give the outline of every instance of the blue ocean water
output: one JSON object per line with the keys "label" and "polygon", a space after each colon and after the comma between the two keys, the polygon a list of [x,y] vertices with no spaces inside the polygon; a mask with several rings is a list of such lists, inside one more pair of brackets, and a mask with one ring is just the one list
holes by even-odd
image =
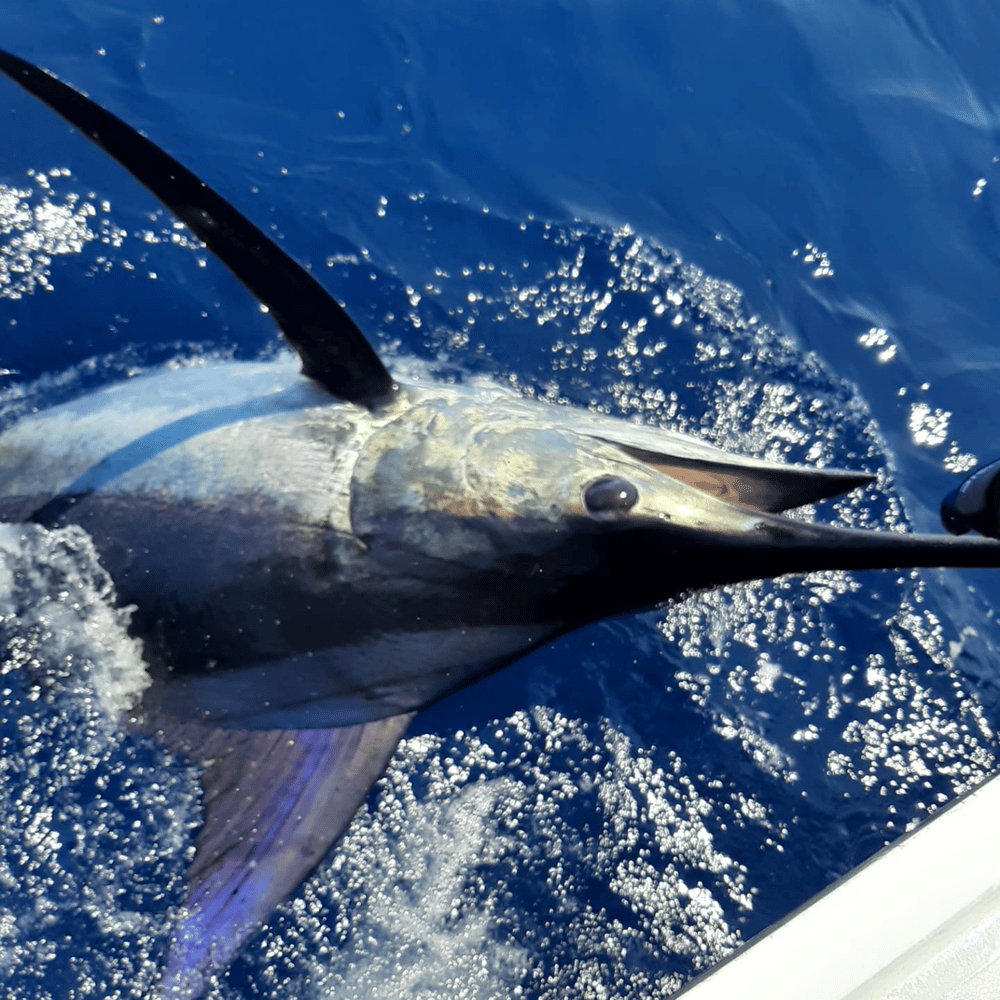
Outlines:
{"label": "blue ocean water", "polygon": [[[1000,391],[998,139],[1000,11],[957,2],[725,2],[300,4],[7,0],[1,45],[56,72],[162,144],[312,266],[401,372],[417,357],[452,378],[491,373],[519,390],[694,432],[737,451],[877,471],[874,489],[815,512],[824,521],[936,530],[938,502],[965,469],[997,456]],[[823,574],[734,588],[575,634],[424,714],[342,844],[213,987],[212,997],[665,996],[993,769],[1000,708],[996,573]],[[196,775],[181,763],[115,731],[105,704],[138,661],[84,542],[42,534],[0,536],[4,668],[0,722],[0,988],[5,996],[143,996],[160,964],[198,816]],[[219,352],[250,358],[277,347],[270,320],[134,183],[29,97],[0,82],[0,420],[164,362],[179,364]]]}

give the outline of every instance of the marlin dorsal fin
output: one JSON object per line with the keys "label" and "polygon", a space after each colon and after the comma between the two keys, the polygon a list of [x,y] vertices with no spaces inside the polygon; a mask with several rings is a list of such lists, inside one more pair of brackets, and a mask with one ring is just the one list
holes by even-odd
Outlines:
{"label": "marlin dorsal fin", "polygon": [[54,76],[0,49],[0,70],[70,123],[125,168],[191,230],[269,312],[302,362],[303,372],[337,397],[374,409],[394,392],[393,380],[369,342],[333,297],[304,269],[222,197],[146,137]]}

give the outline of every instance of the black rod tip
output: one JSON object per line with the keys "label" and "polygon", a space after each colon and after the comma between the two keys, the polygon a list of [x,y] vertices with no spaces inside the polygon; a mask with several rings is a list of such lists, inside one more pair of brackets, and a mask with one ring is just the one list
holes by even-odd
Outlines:
{"label": "black rod tip", "polygon": [[945,497],[941,505],[941,520],[946,530],[955,535],[960,535],[975,531],[987,537],[1000,540],[1000,459],[974,471],[954,490]]}

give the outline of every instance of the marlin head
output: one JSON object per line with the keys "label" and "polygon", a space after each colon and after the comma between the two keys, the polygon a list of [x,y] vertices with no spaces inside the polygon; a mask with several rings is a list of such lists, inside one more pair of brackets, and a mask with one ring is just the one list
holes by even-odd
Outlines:
{"label": "marlin head", "polygon": [[903,566],[996,566],[1000,560],[1000,547],[988,541],[831,527],[784,516],[780,512],[823,500],[869,483],[874,478],[866,473],[804,468],[735,456],[691,437],[568,407],[547,407],[505,395],[456,394],[425,399],[407,409],[406,419],[390,423],[370,437],[355,467],[351,504],[353,528],[373,556],[388,565],[420,567],[428,582],[456,581],[455,602],[476,591],[476,607],[495,616],[492,624],[519,622],[533,629],[532,644],[594,621],[647,608],[684,593],[739,581],[824,569],[893,568]]}

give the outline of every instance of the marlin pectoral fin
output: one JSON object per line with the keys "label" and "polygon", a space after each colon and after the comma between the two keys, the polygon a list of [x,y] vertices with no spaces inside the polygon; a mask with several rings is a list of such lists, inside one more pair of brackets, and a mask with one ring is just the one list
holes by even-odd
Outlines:
{"label": "marlin pectoral fin", "polygon": [[941,502],[941,517],[944,527],[953,534],[960,535],[974,530],[988,537],[1000,539],[1000,460],[975,470]]}
{"label": "marlin pectoral fin", "polygon": [[0,49],[0,70],[52,109],[111,156],[170,209],[268,310],[301,360],[304,373],[339,398],[374,408],[394,391],[394,382],[368,341],[333,297],[306,271],[237,210],[181,164],[127,124],[52,75]]}
{"label": "marlin pectoral fin", "polygon": [[196,853],[187,874],[187,913],[175,929],[158,995],[165,1000],[193,1000],[204,993],[209,975],[224,967],[276,906],[308,876],[347,827],[370,788],[384,770],[413,716],[409,713],[361,725],[333,729],[250,731],[211,729],[196,723],[169,726],[153,732],[156,741],[206,765],[203,774],[205,821],[196,841]]}

